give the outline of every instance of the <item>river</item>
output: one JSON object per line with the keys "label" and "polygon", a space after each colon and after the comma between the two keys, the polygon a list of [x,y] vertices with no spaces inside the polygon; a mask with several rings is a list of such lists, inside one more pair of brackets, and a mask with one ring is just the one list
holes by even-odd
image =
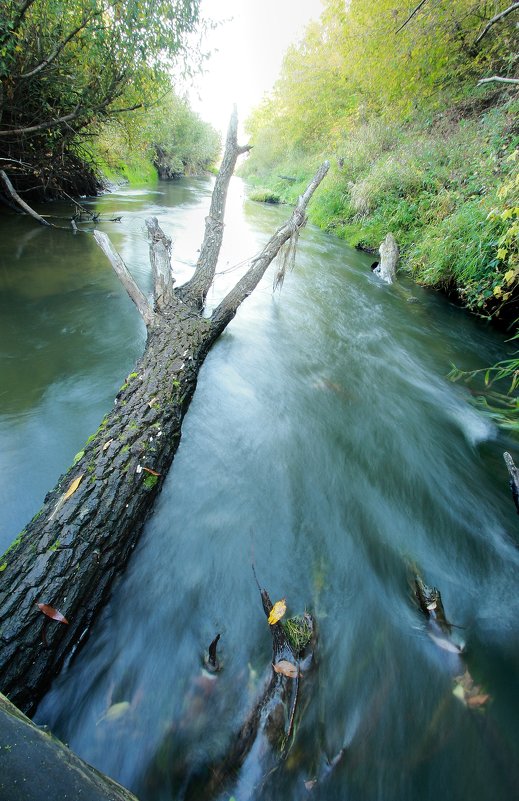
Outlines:
{"label": "river", "polygon": [[[274,600],[286,598],[290,615],[311,609],[318,623],[318,658],[309,700],[286,760],[263,788],[257,786],[259,763],[249,759],[221,798],[295,800],[308,795],[305,783],[320,778],[309,796],[330,801],[514,801],[519,783],[519,654],[518,529],[502,453],[517,446],[472,404],[468,387],[446,380],[452,363],[467,370],[493,363],[508,351],[503,338],[440,297],[401,278],[393,287],[382,285],[369,269],[371,259],[309,225],[302,233],[296,265],[280,293],[272,294],[272,268],[211,351],[202,369],[172,469],[128,567],[80,655],[61,673],[35,715],[89,762],[131,788],[144,801],[205,799],[199,778],[205,765],[223,751],[261,686],[270,662],[270,638],[250,564]],[[0,218],[0,316],[2,381],[0,391],[1,545],[6,548],[99,423],[144,346],[145,331],[138,314],[90,234],[40,228],[25,217]],[[174,268],[179,284],[189,276],[200,246],[212,179],[188,179],[145,189],[125,188],[88,202],[105,216],[122,215],[122,221],[101,223],[144,291],[151,291],[144,218],[153,213],[174,240]],[[241,180],[232,179],[219,277],[208,301],[213,305],[236,279],[241,261],[255,254],[288,212],[248,201]],[[409,575],[415,570],[441,591],[447,616],[456,626],[451,639],[465,646],[463,658],[439,647],[411,598]],[[480,708],[466,707],[454,693],[454,678],[467,670],[489,700]],[[210,687],[201,677],[202,654],[218,631],[224,671]],[[326,763],[343,749],[343,757],[330,772]],[[58,215],[63,207],[54,203],[46,211]]]}

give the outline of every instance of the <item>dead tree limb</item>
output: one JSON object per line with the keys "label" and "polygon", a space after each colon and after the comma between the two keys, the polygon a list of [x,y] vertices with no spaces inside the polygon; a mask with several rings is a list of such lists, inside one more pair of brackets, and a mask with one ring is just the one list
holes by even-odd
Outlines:
{"label": "dead tree limb", "polygon": [[509,84],[515,85],[519,84],[519,79],[512,78],[508,78],[497,76],[491,76],[493,77],[483,78],[478,81],[478,86],[489,83],[494,82]]}
{"label": "dead tree limb", "polygon": [[5,171],[0,170],[0,178],[9,196],[23,211],[35,219],[39,223],[46,226],[51,226],[51,224],[29,206],[18,194],[14,188]]}
{"label": "dead tree limb", "polygon": [[[172,461],[180,439],[182,421],[195,389],[198,372],[211,346],[234,315],[239,305],[251,292],[294,228],[304,223],[307,203],[328,169],[323,165],[302,197],[290,219],[273,236],[242,279],[209,318],[202,317],[202,304],[213,276],[221,240],[219,224],[206,226],[206,241],[201,248],[206,262],[198,265],[192,280],[176,290],[169,263],[168,240],[155,222],[149,221],[155,297],[152,304],[140,291],[120,258],[104,236],[96,236],[147,325],[147,340],[144,354],[123,384],[110,411],[79,454],[79,458],[46,497],[40,511],[17,538],[0,561],[2,579],[0,589],[0,681],[3,692],[24,711],[32,711],[66,660],[70,659],[88,636],[92,624],[108,597],[114,576],[124,568]],[[214,215],[222,221],[226,188],[240,148],[235,140],[236,118],[233,114],[222,167],[223,175],[215,184],[219,200],[212,205]],[[42,639],[42,614],[37,604],[48,604],[62,612],[69,622],[68,626],[51,620]]]}
{"label": "dead tree limb", "polygon": [[94,233],[94,238],[105,254],[111,263],[114,270],[127,292],[129,296],[135,304],[145,323],[148,327],[154,323],[154,313],[146,297],[141,291],[130,274],[124,262],[111,243],[108,237],[105,233],[96,230]]}
{"label": "dead tree limb", "polygon": [[236,107],[234,109],[227,135],[225,152],[212,195],[210,210],[205,222],[205,235],[193,276],[180,290],[180,298],[193,300],[198,307],[202,307],[209,289],[213,281],[217,262],[223,238],[225,206],[229,182],[232,176],[238,156],[248,151],[250,146],[239,146],[237,142],[237,131],[238,123]]}
{"label": "dead tree limb", "polygon": [[497,14],[489,20],[486,26],[475,40],[473,44],[478,44],[488,32],[493,25],[505,17],[509,14],[519,9],[519,2],[513,2],[508,8]]}

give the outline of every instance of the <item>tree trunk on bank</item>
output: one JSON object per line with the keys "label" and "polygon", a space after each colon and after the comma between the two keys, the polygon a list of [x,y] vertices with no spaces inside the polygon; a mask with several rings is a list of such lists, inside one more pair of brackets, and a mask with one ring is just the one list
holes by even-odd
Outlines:
{"label": "tree trunk on bank", "polygon": [[[182,287],[174,289],[169,255],[171,244],[154,219],[149,220],[150,250],[154,281],[154,304],[149,304],[104,234],[95,234],[148,327],[145,352],[116,397],[114,407],[85,446],[83,454],[45,498],[44,505],[0,561],[1,580],[0,599],[0,660],[1,690],[25,712],[32,713],[54,677],[88,637],[92,623],[106,601],[115,576],[124,568],[171,464],[180,439],[181,423],[196,386],[198,372],[212,344],[233,318],[239,305],[253,290],[280,249],[304,224],[307,204],[329,167],[323,163],[287,222],[278,229],[260,254],[253,259],[249,270],[208,318],[201,317],[205,299],[213,280],[223,234],[223,219],[227,189],[238,155],[249,148],[238,147],[236,114],[232,115],[222,167],[217,178],[200,256],[192,279]],[[62,612],[68,623],[47,617],[37,606],[42,603]]]}

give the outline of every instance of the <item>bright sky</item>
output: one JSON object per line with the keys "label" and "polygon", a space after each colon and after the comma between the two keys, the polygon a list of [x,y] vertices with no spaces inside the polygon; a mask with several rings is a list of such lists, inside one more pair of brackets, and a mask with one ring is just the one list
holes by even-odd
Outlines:
{"label": "bright sky", "polygon": [[309,21],[318,19],[322,10],[321,0],[201,0],[201,15],[216,20],[227,20],[208,34],[204,48],[213,52],[205,67],[205,74],[196,80],[196,88],[190,92],[191,105],[205,121],[210,122],[219,130],[225,133],[233,105],[237,104],[239,118],[242,124],[252,109],[272,87],[279,73],[283,57],[289,45],[300,40]]}

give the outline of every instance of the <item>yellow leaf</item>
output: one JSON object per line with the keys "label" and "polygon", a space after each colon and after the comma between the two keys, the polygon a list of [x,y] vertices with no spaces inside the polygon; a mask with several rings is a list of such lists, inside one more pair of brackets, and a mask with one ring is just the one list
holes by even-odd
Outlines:
{"label": "yellow leaf", "polygon": [[289,678],[297,678],[298,674],[298,669],[296,665],[287,660],[281,660],[273,665],[273,668],[276,673],[283,675]]}
{"label": "yellow leaf", "polygon": [[510,270],[505,273],[504,278],[507,283],[507,284],[511,284],[515,278],[516,274],[514,270]]}
{"label": "yellow leaf", "polygon": [[493,293],[496,298],[500,298],[502,293],[502,287],[499,285],[498,285],[494,287],[493,292]]}
{"label": "yellow leaf", "polygon": [[499,248],[497,252],[497,258],[502,260],[506,258],[508,252],[506,248]]}
{"label": "yellow leaf", "polygon": [[284,615],[286,611],[286,600],[282,599],[274,604],[268,618],[269,625],[273,625],[277,623]]}
{"label": "yellow leaf", "polygon": [[76,491],[80,484],[84,474],[82,474],[72,481],[68,489],[63,497],[63,501],[65,501],[72,496],[72,494]]}
{"label": "yellow leaf", "polygon": [[116,703],[110,706],[106,712],[97,722],[97,724],[103,721],[114,721],[118,719],[128,712],[131,707],[130,702],[126,701],[121,701],[123,702]]}

